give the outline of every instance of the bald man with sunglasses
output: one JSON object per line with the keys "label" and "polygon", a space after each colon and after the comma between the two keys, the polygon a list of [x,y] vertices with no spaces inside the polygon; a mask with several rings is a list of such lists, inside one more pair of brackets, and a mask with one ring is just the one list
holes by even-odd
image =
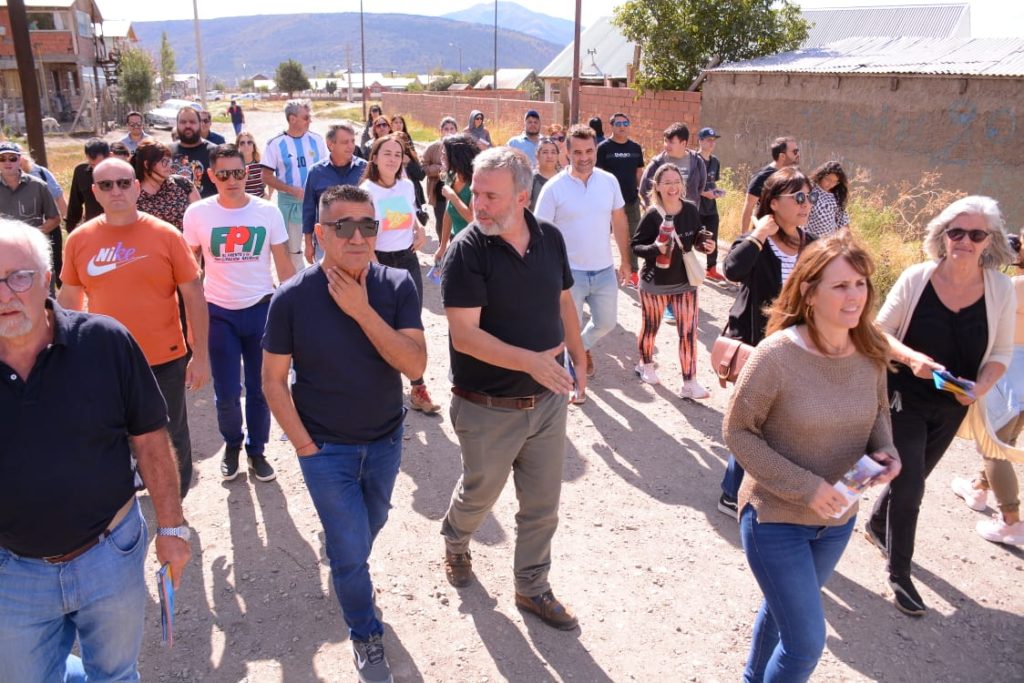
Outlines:
{"label": "bald man with sunglasses", "polygon": [[[104,212],[69,234],[61,276],[63,283],[57,301],[69,310],[85,310],[87,297],[89,312],[107,315],[121,322],[139,343],[167,403],[170,436],[177,456],[182,498],[186,495],[192,478],[192,452],[186,405],[186,390],[197,391],[209,381],[210,372],[207,348],[208,315],[197,262],[178,228],[136,208],[140,187],[132,167],[122,159],[108,158],[93,168],[93,191]],[[176,290],[180,290],[193,342],[191,360],[180,323]]]}
{"label": "bald man with sunglasses", "polygon": [[[382,641],[383,627],[374,610],[374,591],[367,562],[375,538],[385,524],[401,458],[404,415],[402,376],[421,378],[426,365],[426,349],[417,288],[406,270],[379,265],[373,258],[379,224],[369,192],[347,185],[328,188],[320,197],[316,237],[324,252],[323,261],[306,269],[277,289],[272,299],[264,338],[263,390],[272,413],[295,447],[303,477],[323,526],[332,580],[352,642],[354,662],[360,681],[390,681],[391,676]],[[297,382],[289,384],[289,368],[294,364]]]}

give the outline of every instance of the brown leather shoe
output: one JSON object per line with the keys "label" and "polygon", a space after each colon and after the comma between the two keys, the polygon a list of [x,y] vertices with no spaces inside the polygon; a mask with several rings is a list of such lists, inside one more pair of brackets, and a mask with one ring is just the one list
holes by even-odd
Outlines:
{"label": "brown leather shoe", "polygon": [[585,352],[586,356],[586,376],[589,378],[596,376],[596,370],[592,356],[591,351],[588,350]]}
{"label": "brown leather shoe", "polygon": [[578,626],[578,620],[571,610],[554,597],[553,592],[549,590],[537,596],[527,597],[517,592],[515,597],[516,605],[522,610],[529,611],[537,616],[548,625],[560,630],[572,630]]}
{"label": "brown leather shoe", "polygon": [[471,582],[473,577],[471,556],[468,550],[463,553],[452,553],[446,549],[445,553],[444,566],[446,577],[449,583],[454,587],[459,588],[468,586]]}

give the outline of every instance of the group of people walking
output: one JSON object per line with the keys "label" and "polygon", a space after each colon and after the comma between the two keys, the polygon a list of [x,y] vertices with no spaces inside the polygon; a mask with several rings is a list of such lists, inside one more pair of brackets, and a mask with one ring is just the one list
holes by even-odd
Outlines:
{"label": "group of people walking", "polygon": [[[853,534],[858,506],[834,486],[865,457],[875,464],[870,484],[884,486],[864,529],[884,555],[897,609],[921,617],[927,608],[910,575],[924,482],[962,426],[972,432],[984,454],[984,467],[974,479],[955,479],[954,493],[980,511],[993,490],[1001,512],[977,529],[991,541],[1024,544],[1014,467],[1023,417],[1024,336],[1014,283],[998,269],[1021,261],[994,200],[974,196],[955,201],[927,226],[924,262],[903,272],[875,318],[874,264],[849,224],[847,174],[833,161],[805,177],[795,139],[782,136],[748,187],[740,234],[722,260],[717,258],[719,177],[715,129],[703,128],[692,151],[684,123],[666,128],[663,151],[646,164],[623,112],[610,116],[611,135],[599,143],[592,126],[572,125],[560,141],[541,135],[540,114],[527,110],[522,134],[498,146],[475,111],[461,133],[454,117],[441,120],[441,138],[418,155],[402,118],[372,111],[360,146],[350,124],[332,124],[324,138],[310,130],[311,104],[297,99],[284,105],[287,128],[260,151],[238,122],[236,143],[215,145],[203,134],[200,113],[188,106],[179,111],[174,145],[136,138],[130,164],[90,141],[76,199],[85,208],[84,182],[97,207],[71,232],[57,273],[58,244],[47,236],[56,211],[38,191],[39,221],[0,220],[0,405],[13,419],[0,471],[11,493],[0,506],[0,565],[11,579],[0,586],[0,678],[20,681],[70,677],[135,680],[146,588],[142,570],[146,533],[134,490],[148,487],[158,522],[156,554],[178,584],[191,552],[182,503],[193,477],[186,395],[212,380],[222,439],[221,477],[236,479],[244,449],[252,477],[267,482],[276,476],[266,452],[272,414],[291,444],[321,523],[334,586],[362,682],[392,680],[367,559],[386,520],[403,450],[403,375],[411,384],[409,407],[430,415],[440,410],[425,386],[427,355],[422,318],[424,283],[419,256],[432,210],[439,247],[435,256],[450,341],[451,416],[463,467],[441,527],[445,578],[459,589],[474,581],[471,540],[512,474],[518,501],[514,561],[514,604],[556,629],[576,629],[579,619],[548,582],[559,501],[569,405],[586,403],[588,380],[599,372],[593,350],[618,322],[618,289],[635,286],[641,307],[634,371],[642,382],[659,384],[653,345],[660,323],[670,314],[678,330],[682,398],[704,400],[710,392],[697,381],[699,292],[704,279],[740,285],[722,334],[750,349],[724,413],[723,439],[731,452],[718,507],[738,520],[744,552],[765,598],[755,619],[745,681],[802,681],[811,676],[824,647],[825,627],[820,592]],[[93,587],[72,610],[49,600],[67,570],[89,575]],[[0,142],[1,192],[20,191],[20,148]],[[97,393],[87,411],[50,410],[70,389],[95,384]],[[60,510],[34,495],[44,478]],[[66,474],[53,480],[54,462],[31,457],[53,452]],[[939,393],[936,376],[967,390]],[[77,632],[84,661],[69,655]],[[71,635],[57,640],[43,633],[50,627]]]}

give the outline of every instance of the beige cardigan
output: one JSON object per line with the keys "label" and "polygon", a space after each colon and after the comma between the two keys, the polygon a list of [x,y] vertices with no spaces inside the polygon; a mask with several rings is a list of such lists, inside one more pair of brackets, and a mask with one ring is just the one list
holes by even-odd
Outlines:
{"label": "beige cardigan", "polygon": [[[980,367],[989,362],[998,362],[1008,368],[1012,358],[1016,309],[1016,294],[1011,278],[993,268],[986,268],[983,273],[988,335],[988,342]],[[882,330],[902,341],[908,329],[912,315],[923,292],[940,261],[929,261],[909,267],[900,276],[887,297],[876,319]],[[958,434],[961,438],[974,439],[986,457],[1024,462],[1024,452],[1000,443],[990,425],[982,401],[971,405]]]}

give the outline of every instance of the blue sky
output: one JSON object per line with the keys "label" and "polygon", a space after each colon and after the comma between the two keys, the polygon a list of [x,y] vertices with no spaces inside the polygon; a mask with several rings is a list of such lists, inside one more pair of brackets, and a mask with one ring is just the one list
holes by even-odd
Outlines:
{"label": "blue sky", "polygon": [[[276,0],[197,0],[200,18],[264,14],[359,11],[359,0],[290,0],[286,3]],[[1024,3],[1019,0],[970,0],[972,32],[975,37],[1024,37]],[[192,2],[188,0],[164,0],[156,2],[140,2],[136,0],[97,0],[104,18],[143,21],[193,18]],[[800,5],[807,8],[818,7],[858,6],[904,4],[935,4],[935,0],[805,0]],[[533,10],[572,20],[574,16],[575,1],[571,0],[515,0],[520,4]],[[424,14],[423,0],[388,0],[384,2],[364,0],[365,11],[397,13]],[[583,0],[583,25],[587,24],[602,16],[611,14],[613,8],[622,0]],[[479,4],[481,0],[445,0],[442,10],[438,8],[441,3],[431,3],[431,11],[425,14],[442,14]]]}

